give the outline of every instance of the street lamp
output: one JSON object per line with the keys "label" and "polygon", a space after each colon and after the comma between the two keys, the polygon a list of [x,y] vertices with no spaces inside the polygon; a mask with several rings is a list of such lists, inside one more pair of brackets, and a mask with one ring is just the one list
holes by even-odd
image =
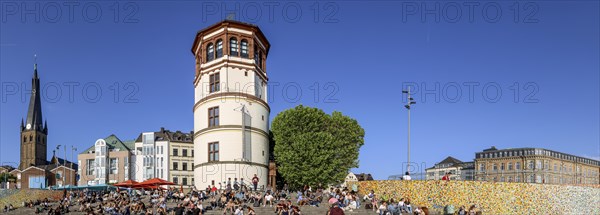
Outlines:
{"label": "street lamp", "polygon": [[[59,153],[59,150],[61,146],[60,144],[56,146],[56,152]],[[58,158],[58,155],[55,157]]]}
{"label": "street lamp", "polygon": [[407,103],[404,107],[408,110],[408,131],[407,140],[408,138],[407,147],[407,172],[411,171],[410,170],[410,113],[411,105],[416,104],[416,103],[412,97],[411,98],[410,90],[410,86],[408,86],[408,89],[402,91],[403,94],[407,94],[407,99],[408,97]]}
{"label": "street lamp", "polygon": [[[77,172],[73,169],[74,155],[74,154],[77,150],[77,148],[72,145],[71,150],[72,148],[72,154],[71,158],[72,158],[70,165],[71,170],[74,172]],[[72,179],[73,183],[71,184],[74,185],[78,182],[75,182],[76,178],[77,177],[73,178]],[[77,173],[73,174],[76,176]]]}

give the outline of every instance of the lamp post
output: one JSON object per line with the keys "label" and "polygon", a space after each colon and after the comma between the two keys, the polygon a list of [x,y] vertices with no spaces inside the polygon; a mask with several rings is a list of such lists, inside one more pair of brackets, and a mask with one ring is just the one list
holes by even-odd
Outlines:
{"label": "lamp post", "polygon": [[408,115],[408,126],[407,145],[407,172],[411,171],[410,170],[410,113],[411,105],[416,104],[416,103],[412,97],[411,96],[410,91],[410,87],[409,85],[407,90],[403,90],[402,93],[407,94],[407,103],[404,107],[407,109]]}
{"label": "lamp post", "polygon": [[[74,154],[77,150],[77,148],[72,145],[71,150],[72,148],[72,154],[71,158],[72,158],[70,165],[70,169],[71,168],[73,172],[77,172],[73,169],[74,155]],[[75,185],[76,178],[73,178],[73,184],[71,185]]]}
{"label": "lamp post", "polygon": [[[59,150],[61,146],[60,144],[56,146],[56,152],[59,153]],[[58,154],[56,157],[58,163]]]}
{"label": "lamp post", "polygon": [[[55,151],[58,153],[59,153],[59,150],[61,146],[60,144],[58,145],[57,146]],[[60,163],[58,159],[58,155],[55,157],[58,164],[59,166],[60,164]],[[57,180],[59,179],[57,178],[56,177],[56,173],[55,176],[56,180]],[[55,181],[57,182],[59,181]]]}

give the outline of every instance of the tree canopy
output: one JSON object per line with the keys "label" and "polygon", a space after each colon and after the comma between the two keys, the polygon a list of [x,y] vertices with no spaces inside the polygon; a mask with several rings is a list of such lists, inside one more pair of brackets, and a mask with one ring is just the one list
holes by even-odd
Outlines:
{"label": "tree canopy", "polygon": [[16,180],[17,178],[13,175],[7,172],[3,172],[5,173],[0,173],[0,182],[16,182]]}
{"label": "tree canopy", "polygon": [[299,187],[304,185],[331,184],[342,182],[350,169],[358,166],[358,156],[360,147],[364,144],[364,130],[357,121],[336,111],[329,115],[320,109],[299,105],[294,108],[283,111],[274,118],[271,127],[275,141],[274,150],[275,160],[278,166],[278,170],[290,187]]}

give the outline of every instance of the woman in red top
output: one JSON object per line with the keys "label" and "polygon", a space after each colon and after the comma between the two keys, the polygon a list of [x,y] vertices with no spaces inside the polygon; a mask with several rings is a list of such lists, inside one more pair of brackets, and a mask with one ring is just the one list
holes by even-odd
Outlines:
{"label": "woman in red top", "polygon": [[450,181],[450,177],[448,171],[442,178],[442,180],[446,181]]}

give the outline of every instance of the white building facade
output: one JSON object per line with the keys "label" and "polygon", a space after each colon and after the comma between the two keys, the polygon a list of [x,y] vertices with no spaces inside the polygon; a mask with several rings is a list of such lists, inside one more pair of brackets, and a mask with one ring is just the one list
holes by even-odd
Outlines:
{"label": "white building facade", "polygon": [[160,178],[168,181],[169,168],[168,161],[169,157],[168,150],[168,140],[157,140],[154,132],[144,132],[138,138],[135,143],[135,154],[134,152],[135,160],[135,175],[134,180],[139,182],[154,178]]}
{"label": "white building facade", "polygon": [[457,159],[453,157],[449,156],[440,162],[435,164],[434,166],[426,169],[426,180],[441,180],[446,173],[449,173],[450,180],[474,180],[474,162],[464,162]]}
{"label": "white building facade", "polygon": [[267,102],[267,84],[266,59],[270,45],[266,38],[257,26],[230,20],[225,20],[198,32],[193,45],[192,50],[196,60],[196,67],[194,84],[195,88],[194,123],[194,185],[199,188],[203,188],[225,182],[229,179],[243,181],[248,185],[255,174],[259,179],[259,187],[266,186],[268,177],[269,151],[268,125],[270,108]]}
{"label": "white building facade", "polygon": [[139,182],[154,178],[159,178],[173,182],[178,185],[189,186],[193,185],[193,171],[192,167],[194,162],[193,157],[193,137],[192,132],[186,133],[179,131],[171,131],[161,128],[161,130],[156,132],[144,132],[139,135],[135,142],[134,158],[135,162],[134,169],[134,180]]}

